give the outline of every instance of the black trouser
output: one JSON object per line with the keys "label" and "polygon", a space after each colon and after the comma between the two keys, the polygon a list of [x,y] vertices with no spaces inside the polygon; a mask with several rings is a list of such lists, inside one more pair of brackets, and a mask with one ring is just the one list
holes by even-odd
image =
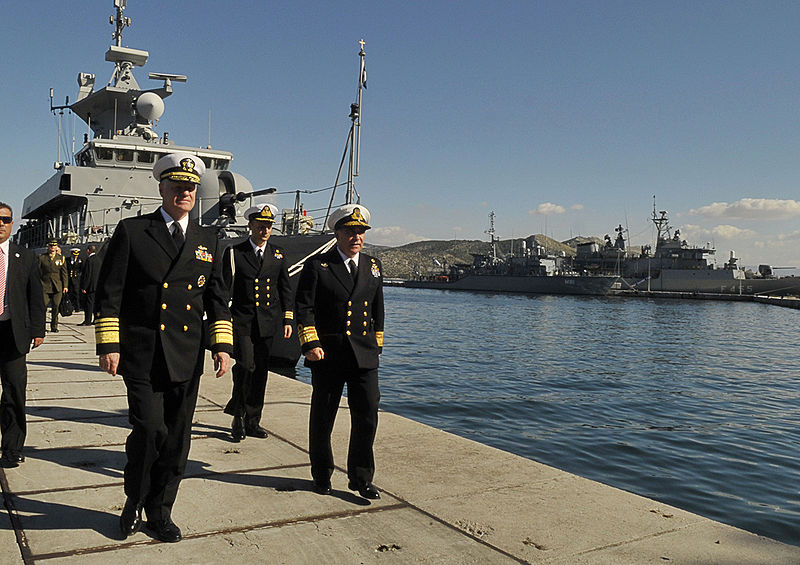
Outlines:
{"label": "black trouser", "polygon": [[0,432],[1,436],[0,445],[4,453],[17,454],[22,452],[26,435],[26,415],[25,411],[27,378],[26,355],[20,354],[16,347],[10,321],[1,321],[0,326],[0,382],[2,386],[2,393],[0,397]]}
{"label": "black trouser", "polygon": [[124,486],[126,496],[142,503],[149,520],[164,520],[169,518],[186,465],[190,447],[191,426],[198,394],[199,376],[182,383],[171,383],[162,362],[159,370],[154,369],[151,375],[137,376],[125,376],[129,408],[129,421],[133,428],[126,442],[127,463],[124,472]]}
{"label": "black trouser", "polygon": [[331,368],[315,365],[311,366],[313,388],[312,393],[309,429],[309,446],[312,476],[314,481],[323,483],[329,480],[334,470],[334,461],[331,445],[331,434],[342,394],[344,385],[347,384],[348,402],[351,418],[351,428],[347,464],[348,479],[357,485],[361,485],[372,482],[375,468],[373,447],[378,421],[378,410],[380,395],[378,383],[378,369],[355,369]]}
{"label": "black trouser", "polygon": [[233,387],[231,397],[224,410],[226,414],[244,417],[246,428],[253,428],[259,425],[261,420],[268,377],[270,352],[273,339],[272,336],[265,338],[259,336],[257,327],[254,323],[254,328],[251,335],[242,335],[234,330],[234,356],[236,363],[232,369]]}
{"label": "black trouser", "polygon": [[83,295],[84,299],[84,324],[90,324],[93,322],[93,318],[95,295],[95,291],[88,291]]}

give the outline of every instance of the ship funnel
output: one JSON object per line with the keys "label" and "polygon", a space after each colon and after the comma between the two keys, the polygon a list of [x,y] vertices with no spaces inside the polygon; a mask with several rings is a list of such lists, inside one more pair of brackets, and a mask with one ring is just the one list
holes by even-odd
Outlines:
{"label": "ship funnel", "polygon": [[136,109],[137,113],[149,121],[152,122],[159,119],[163,115],[165,107],[163,99],[158,94],[151,92],[145,92],[139,96],[136,102]]}

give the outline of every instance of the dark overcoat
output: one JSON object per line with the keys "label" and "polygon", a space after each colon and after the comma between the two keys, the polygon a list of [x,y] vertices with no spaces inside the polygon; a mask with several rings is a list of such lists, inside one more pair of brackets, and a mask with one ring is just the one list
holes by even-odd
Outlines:
{"label": "dark overcoat", "polygon": [[319,363],[332,369],[336,367],[366,369],[377,369],[383,344],[384,314],[382,267],[379,260],[363,253],[359,257],[358,276],[355,285],[336,247],[328,252],[314,257],[306,261],[298,283],[296,298],[296,310],[299,337],[303,353],[320,345],[326,357]]}
{"label": "dark overcoat", "polygon": [[293,318],[293,295],[287,270],[286,259],[282,250],[268,243],[266,245],[263,259],[260,264],[249,239],[227,248],[222,262],[223,274],[226,287],[231,289],[231,313],[236,332],[243,335],[250,335],[254,326],[258,326],[258,336],[269,337],[282,332],[282,326],[290,323]]}
{"label": "dark overcoat", "polygon": [[35,254],[31,251],[10,241],[9,246],[7,289],[9,308],[12,315],[10,320],[16,348],[20,354],[25,354],[29,351],[31,342],[33,338],[45,336],[45,324],[46,310],[43,299],[42,284],[39,263]]}
{"label": "dark overcoat", "polygon": [[181,253],[177,252],[160,211],[121,221],[112,236],[100,269],[97,292],[96,347],[98,354],[120,352],[119,373],[126,377],[149,374],[161,350],[172,382],[185,382],[203,372],[204,311],[208,318],[209,344],[213,354],[220,351],[232,353],[232,325],[227,302],[227,292],[223,286],[221,264],[216,231],[189,223]]}

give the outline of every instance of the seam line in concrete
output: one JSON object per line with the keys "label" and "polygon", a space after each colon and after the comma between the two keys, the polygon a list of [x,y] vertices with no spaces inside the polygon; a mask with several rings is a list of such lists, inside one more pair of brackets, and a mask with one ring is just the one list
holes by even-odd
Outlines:
{"label": "seam line in concrete", "polygon": [[22,527],[20,519],[13,502],[13,494],[8,483],[4,468],[0,468],[0,487],[2,491],[4,501],[4,505],[8,513],[23,562],[27,565],[33,565],[33,559],[29,543]]}
{"label": "seam line in concrete", "polygon": [[[374,513],[405,508],[404,503],[385,506],[315,515],[250,525],[238,528],[230,528],[205,532],[183,536],[183,540],[199,539],[221,535],[239,533],[262,529],[269,529],[307,523],[312,523],[322,520],[345,518]],[[163,543],[156,539],[151,540],[102,546],[98,546],[91,548],[84,548],[76,550],[33,555],[33,559],[41,561],[78,555],[86,555],[114,551],[131,547]]]}

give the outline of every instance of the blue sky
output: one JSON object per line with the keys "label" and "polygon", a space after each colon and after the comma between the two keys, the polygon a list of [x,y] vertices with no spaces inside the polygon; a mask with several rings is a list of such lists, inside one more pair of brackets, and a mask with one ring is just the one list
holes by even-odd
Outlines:
{"label": "blue sky", "polygon": [[[361,170],[357,186],[374,219],[369,241],[397,245],[421,239],[485,238],[488,212],[496,211],[496,229],[501,238],[544,232],[560,241],[579,234],[602,236],[621,223],[629,228],[632,245],[651,242],[653,196],[690,243],[714,243],[720,265],[734,249],[744,265],[800,265],[800,75],[798,69],[800,2],[586,2],[486,1],[377,3],[129,0],[125,14],[133,19],[122,44],[150,51],[149,63],[135,74],[143,88],[160,85],[145,78],[148,71],[187,74],[190,81],[176,86],[157,129],[183,145],[207,145],[211,118],[211,145],[234,152],[234,170],[245,175],[256,188],[274,186],[287,193],[278,204],[291,206],[293,190],[322,188],[333,184],[349,126],[349,106],[356,94],[359,38],[366,40],[368,88],[364,95]],[[51,175],[57,147],[56,121],[49,111],[49,87],[55,88],[57,102],[76,95],[78,71],[95,73],[99,84],[107,81],[113,67],[102,58],[111,41],[113,1],[59,2],[2,2],[3,20],[0,104],[3,126],[0,198],[20,208],[23,197]],[[79,140],[86,128],[77,124]]]}

